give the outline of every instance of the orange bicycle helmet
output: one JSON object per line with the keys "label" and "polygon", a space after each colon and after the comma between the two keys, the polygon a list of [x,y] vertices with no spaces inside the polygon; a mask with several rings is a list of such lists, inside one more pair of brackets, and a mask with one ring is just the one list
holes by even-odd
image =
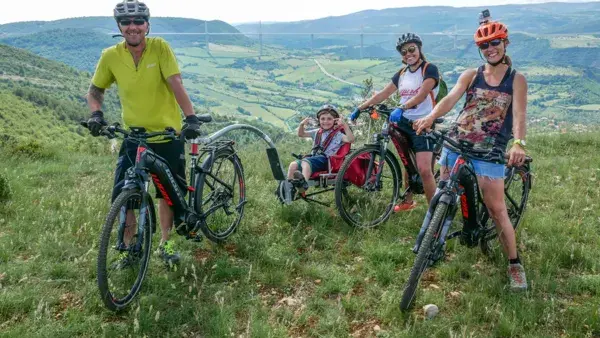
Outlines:
{"label": "orange bicycle helmet", "polygon": [[505,24],[498,22],[488,22],[488,23],[481,25],[477,30],[474,35],[474,39],[476,44],[480,44],[486,42],[497,39],[504,39],[508,38],[508,30]]}

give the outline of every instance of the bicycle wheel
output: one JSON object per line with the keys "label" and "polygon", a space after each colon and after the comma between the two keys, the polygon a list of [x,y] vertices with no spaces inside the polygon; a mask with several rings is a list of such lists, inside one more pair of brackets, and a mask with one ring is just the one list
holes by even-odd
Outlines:
{"label": "bicycle wheel", "polygon": [[[393,154],[387,150],[383,162],[379,146],[368,145],[348,155],[337,175],[335,187],[335,200],[337,209],[341,216],[348,224],[358,227],[368,228],[376,226],[389,218],[399,194],[399,188],[402,182],[402,178],[399,165]],[[380,174],[379,182],[376,178]]]}
{"label": "bicycle wheel", "polygon": [[200,228],[207,238],[214,242],[222,242],[234,232],[242,219],[245,203],[245,184],[242,165],[240,160],[232,149],[224,148],[218,150],[214,156],[214,161],[209,173],[199,173],[196,182],[196,210],[201,217]]}
{"label": "bicycle wheel", "polygon": [[[526,208],[529,194],[531,187],[531,176],[528,169],[524,167],[514,167],[506,169],[505,185],[504,189],[505,193],[505,201],[507,208],[509,218],[514,229],[520,225]],[[494,241],[498,235],[495,224],[489,215],[486,216],[484,234],[480,243],[482,252],[487,255],[491,255],[494,250]]]}
{"label": "bicycle wheel", "polygon": [[[138,190],[125,190],[116,198],[111,207],[101,232],[97,264],[98,286],[102,300],[108,309],[115,311],[125,308],[135,297],[140,289],[148,268],[152,243],[151,242],[152,231],[156,222],[155,213],[150,196]],[[123,240],[128,235],[132,236],[129,241]]]}
{"label": "bicycle wheel", "polygon": [[435,208],[434,213],[419,248],[415,261],[404,289],[400,304],[400,309],[404,311],[408,310],[411,306],[415,296],[421,276],[429,265],[434,263],[434,257],[439,248],[439,233],[442,228],[442,224],[446,218],[447,215],[448,205],[444,203],[438,203]]}

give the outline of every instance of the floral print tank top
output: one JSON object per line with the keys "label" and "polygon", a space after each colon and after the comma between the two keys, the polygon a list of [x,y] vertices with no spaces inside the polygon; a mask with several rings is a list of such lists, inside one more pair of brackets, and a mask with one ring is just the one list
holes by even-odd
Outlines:
{"label": "floral print tank top", "polygon": [[472,85],[468,88],[465,106],[450,129],[450,137],[459,140],[467,140],[475,144],[474,149],[481,150],[500,150],[504,152],[507,144],[512,136],[512,127],[513,119],[512,110],[513,82],[516,72],[509,67],[499,86],[491,86],[487,84],[483,72],[485,66],[480,66]]}

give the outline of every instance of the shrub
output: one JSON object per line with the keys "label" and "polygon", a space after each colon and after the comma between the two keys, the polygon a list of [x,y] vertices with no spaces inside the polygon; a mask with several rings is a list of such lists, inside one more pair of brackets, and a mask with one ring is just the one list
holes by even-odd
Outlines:
{"label": "shrub", "polygon": [[0,174],[0,202],[2,202],[7,201],[11,199],[12,193],[7,177],[1,173]]}

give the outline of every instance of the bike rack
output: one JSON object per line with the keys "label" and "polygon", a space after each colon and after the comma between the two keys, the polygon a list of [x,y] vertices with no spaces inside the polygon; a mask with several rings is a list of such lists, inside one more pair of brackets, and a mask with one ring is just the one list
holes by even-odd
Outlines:
{"label": "bike rack", "polygon": [[292,202],[291,197],[291,184],[287,181],[285,172],[282,165],[275,145],[268,135],[256,127],[244,124],[233,124],[218,131],[207,137],[201,138],[200,137],[199,142],[205,144],[211,143],[228,133],[235,130],[245,130],[250,131],[257,135],[265,141],[269,147],[266,150],[269,162],[274,178],[278,181],[286,185],[285,194],[285,203],[289,204]]}

